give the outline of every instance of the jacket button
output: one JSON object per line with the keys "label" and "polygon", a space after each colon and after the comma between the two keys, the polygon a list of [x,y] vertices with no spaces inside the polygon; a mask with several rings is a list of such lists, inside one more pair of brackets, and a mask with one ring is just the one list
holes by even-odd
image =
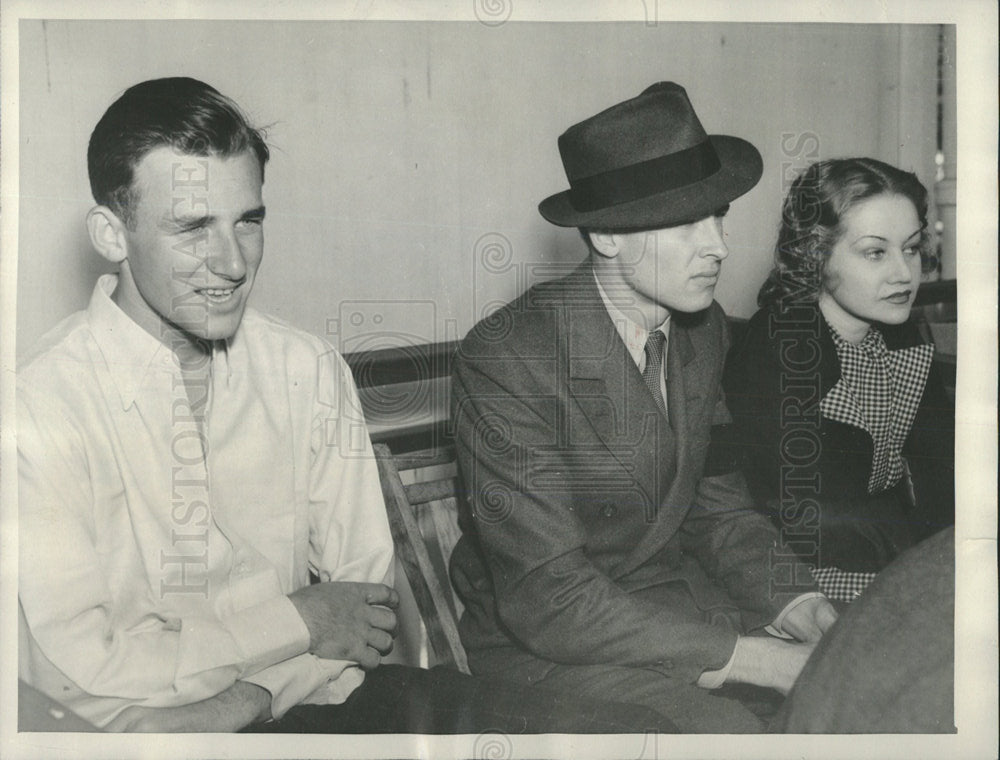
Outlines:
{"label": "jacket button", "polygon": [[612,505],[606,505],[602,510],[602,515],[606,518],[611,518],[617,515],[618,510],[616,506]]}

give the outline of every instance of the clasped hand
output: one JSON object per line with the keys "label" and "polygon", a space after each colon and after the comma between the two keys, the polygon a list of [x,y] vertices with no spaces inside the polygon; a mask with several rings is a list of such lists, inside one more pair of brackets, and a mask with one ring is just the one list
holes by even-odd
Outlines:
{"label": "clasped hand", "polygon": [[382,584],[346,582],[324,582],[302,588],[288,596],[306,624],[310,635],[310,652],[322,658],[355,661],[367,670],[379,666],[381,658],[392,650],[397,624],[395,611],[399,603],[398,592]]}
{"label": "clasped hand", "polygon": [[728,680],[736,682],[750,683],[773,688],[784,694],[789,692],[822,636],[837,620],[837,613],[826,597],[813,597],[801,601],[786,613],[781,627],[784,632],[794,637],[797,641],[786,641],[765,636],[746,636],[738,638]]}
{"label": "clasped hand", "polygon": [[812,597],[797,604],[789,610],[781,624],[782,630],[799,641],[807,643],[817,643],[837,619],[838,614],[826,597]]}

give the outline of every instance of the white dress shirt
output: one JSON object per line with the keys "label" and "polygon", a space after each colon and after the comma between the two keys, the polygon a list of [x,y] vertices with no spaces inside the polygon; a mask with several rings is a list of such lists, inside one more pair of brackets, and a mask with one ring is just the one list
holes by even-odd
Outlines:
{"label": "white dress shirt", "polygon": [[393,547],[370,443],[350,370],[326,342],[248,309],[237,333],[212,351],[207,407],[193,414],[175,355],[131,320],[110,300],[117,278],[108,274],[97,283],[88,309],[70,317],[45,336],[18,374],[18,416],[20,563],[19,599],[27,651],[20,656],[22,678],[100,726],[129,705],[170,706],[189,704],[217,694],[239,679],[253,682],[270,691],[275,718],[299,702],[342,702],[365,677],[356,663],[320,659],[307,653],[310,634],[287,595],[309,583],[310,569],[325,581],[391,582]]}

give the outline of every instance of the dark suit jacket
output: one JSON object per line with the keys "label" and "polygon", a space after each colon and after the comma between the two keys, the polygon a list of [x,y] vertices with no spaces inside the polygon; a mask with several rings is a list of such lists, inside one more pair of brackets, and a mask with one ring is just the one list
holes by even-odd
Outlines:
{"label": "dark suit jacket", "polygon": [[672,317],[666,362],[670,423],[661,415],[603,305],[588,262],[567,277],[535,287],[476,326],[465,339],[456,359],[453,386],[453,412],[459,461],[469,497],[461,519],[463,535],[452,556],[452,579],[466,607],[459,629],[473,669],[534,680],[554,664],[611,664],[652,668],[693,683],[703,671],[723,667],[733,651],[737,631],[764,626],[797,594],[813,588],[793,581],[788,557],[773,556],[778,533],[750,506],[744,482],[737,472],[702,478],[713,425],[729,421],[720,387],[727,336],[724,312],[716,303],[702,313]]}
{"label": "dark suit jacket", "polygon": [[[858,427],[822,416],[817,404],[841,378],[840,365],[831,331],[815,305],[803,305],[777,316],[764,309],[752,317],[741,341],[732,347],[723,380],[734,422],[728,442],[743,465],[753,497],[788,534],[797,534],[796,547],[804,558],[814,558],[820,565],[858,571],[878,571],[905,549],[954,522],[954,411],[937,368],[933,364],[903,452],[912,470],[913,495],[904,479],[896,487],[872,496],[867,491],[874,446],[869,434]],[[914,324],[880,327],[890,351],[923,342]]]}

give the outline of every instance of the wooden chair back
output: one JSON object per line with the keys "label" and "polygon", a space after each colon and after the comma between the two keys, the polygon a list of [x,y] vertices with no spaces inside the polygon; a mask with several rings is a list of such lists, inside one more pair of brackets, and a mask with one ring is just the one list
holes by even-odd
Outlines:
{"label": "wooden chair back", "polygon": [[439,664],[453,667],[465,673],[469,672],[466,656],[459,637],[457,624],[463,609],[450,584],[448,564],[452,550],[461,534],[458,525],[458,500],[461,496],[455,449],[451,444],[394,455],[386,443],[375,443],[374,447],[383,493],[397,556],[405,572],[419,611],[434,658],[430,665]]}

